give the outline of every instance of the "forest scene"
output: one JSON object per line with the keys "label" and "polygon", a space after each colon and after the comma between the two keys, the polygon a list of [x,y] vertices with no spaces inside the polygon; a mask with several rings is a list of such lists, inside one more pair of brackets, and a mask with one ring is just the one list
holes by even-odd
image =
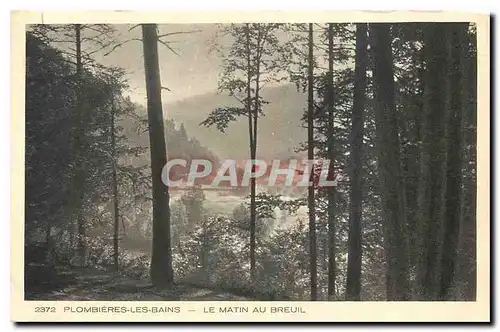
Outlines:
{"label": "forest scene", "polygon": [[[476,301],[476,186],[477,48],[476,26],[471,23],[405,22],[401,23],[307,23],[179,24],[96,24],[32,25],[26,26],[24,292],[25,300],[104,301],[230,301]],[[237,163],[238,185],[213,185],[211,175],[183,187],[167,186],[162,179],[164,167],[172,159],[209,160],[216,170],[227,161],[279,160],[282,169],[296,160],[328,160],[328,178],[336,184],[324,187],[317,185],[315,167],[309,176],[310,186],[289,185],[281,180],[270,186],[269,174],[240,183],[245,167]]]}

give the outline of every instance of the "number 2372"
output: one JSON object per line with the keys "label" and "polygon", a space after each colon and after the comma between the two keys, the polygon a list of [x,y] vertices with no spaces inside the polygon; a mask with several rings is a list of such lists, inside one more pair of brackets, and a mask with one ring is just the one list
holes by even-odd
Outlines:
{"label": "number 2372", "polygon": [[56,312],[56,308],[54,307],[35,307],[35,312],[40,313],[54,313]]}

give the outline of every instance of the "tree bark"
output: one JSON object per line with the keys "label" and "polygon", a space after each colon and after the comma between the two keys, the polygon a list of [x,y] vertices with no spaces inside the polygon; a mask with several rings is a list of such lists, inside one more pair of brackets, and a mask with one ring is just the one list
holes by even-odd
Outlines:
{"label": "tree bark", "polygon": [[364,118],[367,55],[367,25],[359,22],[356,26],[356,43],[355,66],[354,98],[353,102],[351,144],[351,162],[350,169],[351,173],[350,202],[350,213],[348,243],[348,257],[347,274],[346,297],[348,301],[360,301],[361,283],[362,251],[362,230],[361,226],[362,220],[362,158],[363,152]]}
{"label": "tree bark", "polygon": [[[328,110],[327,147],[328,158],[330,162],[329,174],[331,178],[335,176],[335,160],[334,119],[335,115],[334,104],[334,91],[333,54],[334,50],[333,39],[333,25],[331,22],[328,26],[328,72],[327,91],[326,93]],[[328,205],[327,209],[328,213],[328,296],[329,300],[334,300],[336,293],[335,285],[336,279],[336,229],[335,220],[336,188],[332,186],[328,187],[327,194]]]}
{"label": "tree bark", "polygon": [[156,24],[142,24],[144,61],[147,95],[147,102],[149,129],[151,164],[151,172],[153,188],[153,236],[151,266],[150,275],[153,285],[157,287],[164,287],[172,285],[173,281],[172,256],[171,250],[169,194],[168,187],[162,182],[161,177],[162,169],[166,163],[166,150],[162,104],[161,95],[161,81],[159,67],[158,50],[157,46],[158,40]]}
{"label": "tree bark", "polygon": [[443,300],[449,300],[452,295],[452,285],[457,264],[458,240],[460,226],[463,215],[463,177],[462,173],[463,165],[463,150],[464,146],[463,139],[464,125],[463,121],[465,110],[464,100],[461,95],[465,92],[463,76],[465,70],[464,61],[467,49],[466,38],[468,23],[449,24],[448,30],[449,34],[448,41],[448,58],[449,70],[448,74],[449,90],[449,102],[447,152],[447,175],[445,205],[445,217],[443,231],[441,286],[439,296]]}
{"label": "tree bark", "polygon": [[441,259],[443,242],[442,235],[445,212],[446,164],[446,110],[448,106],[447,97],[447,42],[446,33],[441,23],[428,23],[424,28],[424,56],[427,67],[424,84],[424,98],[421,157],[421,175],[419,197],[420,246],[417,273],[417,295],[423,300],[434,300],[438,298],[440,285]]}
{"label": "tree bark", "polygon": [[[314,185],[309,185],[308,190],[308,204],[309,226],[310,262],[310,277],[311,301],[317,301],[317,264],[316,241],[315,200],[314,199],[315,195],[314,189],[315,191]],[[308,113],[307,117],[308,121],[308,159],[313,161],[314,157],[314,82],[313,71],[314,67],[313,50],[313,24],[309,24],[308,58]],[[313,178],[314,172],[314,168],[311,164],[311,179]]]}
{"label": "tree bark", "polygon": [[387,286],[387,299],[398,301],[409,299],[408,266],[408,252],[407,235],[404,228],[406,224],[404,178],[403,180],[400,158],[400,148],[398,132],[398,124],[395,107],[394,95],[395,91],[394,84],[393,59],[391,45],[392,40],[389,24],[381,23],[371,24],[370,34],[374,66],[373,70],[375,103],[375,111],[377,144],[384,224],[384,229],[387,270],[386,280]]}
{"label": "tree bark", "polygon": [[459,235],[459,253],[458,267],[456,275],[458,280],[457,284],[459,293],[457,298],[470,301],[475,301],[477,293],[477,219],[476,211],[477,205],[477,58],[476,35],[467,33],[466,42],[469,46],[467,54],[464,59],[464,69],[463,76],[465,85],[463,87],[462,97],[466,112],[463,119],[463,123],[465,130],[463,131],[467,164],[466,164],[463,170],[467,172],[464,180],[463,205],[462,218]]}

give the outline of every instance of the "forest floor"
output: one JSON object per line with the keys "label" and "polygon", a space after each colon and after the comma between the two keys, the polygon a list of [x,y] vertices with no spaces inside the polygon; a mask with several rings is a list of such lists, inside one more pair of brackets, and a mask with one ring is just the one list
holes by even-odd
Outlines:
{"label": "forest floor", "polygon": [[148,279],[136,279],[125,274],[89,268],[76,268],[56,267],[47,272],[47,268],[40,267],[37,269],[29,268],[27,283],[26,300],[65,301],[243,301],[249,299],[226,292],[196,287],[179,283],[166,290],[157,290],[151,285]]}

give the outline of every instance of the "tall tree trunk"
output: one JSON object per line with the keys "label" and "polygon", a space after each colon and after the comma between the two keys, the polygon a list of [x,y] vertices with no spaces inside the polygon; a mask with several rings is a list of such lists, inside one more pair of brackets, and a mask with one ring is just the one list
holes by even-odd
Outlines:
{"label": "tall tree trunk", "polygon": [[151,171],[153,190],[153,233],[151,267],[150,275],[153,286],[160,287],[170,286],[173,282],[173,275],[170,231],[170,219],[169,196],[168,187],[162,183],[161,176],[162,169],[166,163],[166,148],[164,130],[164,125],[161,94],[161,81],[159,67],[158,50],[157,46],[158,40],[156,24],[142,24],[144,61],[147,95],[147,102],[149,129],[151,164]]}
{"label": "tall tree trunk", "polygon": [[407,236],[404,226],[406,225],[405,194],[400,158],[400,148],[398,132],[398,122],[396,114],[394,96],[394,80],[390,25],[383,23],[371,24],[370,33],[374,67],[373,69],[375,102],[375,109],[377,145],[381,186],[387,266],[387,300],[409,300],[408,263],[408,251]]}
{"label": "tall tree trunk", "polygon": [[[333,53],[334,49],[333,41],[334,37],[333,25],[331,22],[328,26],[328,63],[327,90],[326,94],[328,111],[327,138],[327,152],[330,163],[329,175],[331,177],[335,176],[335,168],[334,123],[335,112],[334,99],[334,75],[333,71],[334,57]],[[336,281],[336,227],[335,222],[336,188],[332,186],[328,187],[327,194],[328,205],[327,209],[328,215],[328,296],[328,300],[334,300],[336,293],[335,285]]]}
{"label": "tall tree trunk", "polygon": [[119,202],[118,193],[117,172],[118,162],[116,152],[115,120],[115,112],[116,114],[114,96],[112,96],[111,105],[111,122],[110,127],[111,139],[112,161],[112,180],[113,202],[114,229],[113,236],[113,240],[114,256],[113,254],[115,268],[118,272],[119,268]]}
{"label": "tall tree trunk", "polygon": [[467,43],[473,44],[469,52],[473,54],[467,56],[464,60],[466,64],[464,74],[464,78],[466,83],[462,97],[467,108],[466,118],[464,116],[464,123],[467,129],[464,134],[467,133],[465,141],[467,148],[467,160],[469,161],[465,170],[467,170],[467,176],[464,182],[465,192],[463,193],[464,207],[462,223],[460,227],[460,258],[458,275],[462,281],[459,288],[462,294],[460,298],[473,301],[476,300],[477,290],[477,218],[476,210],[477,206],[477,91],[477,51],[476,42],[470,38],[477,38],[476,35],[468,35]]}
{"label": "tall tree trunk", "polygon": [[454,281],[454,298],[458,300],[463,300],[472,301],[476,300],[477,285],[476,274],[477,270],[476,257],[477,234],[476,233],[477,224],[476,213],[476,178],[477,170],[476,166],[477,112],[477,50],[474,49],[474,43],[471,37],[475,37],[466,30],[461,42],[463,44],[460,61],[460,65],[462,77],[462,91],[461,95],[462,105],[462,133],[464,160],[468,161],[463,164],[464,177],[462,179],[463,189],[461,193],[461,216],[458,239],[458,251]]}
{"label": "tall tree trunk", "polygon": [[[250,38],[250,27],[248,23],[246,25],[246,39],[247,73],[247,97],[246,104],[248,117],[250,153],[250,158],[253,162],[256,158],[256,126],[255,111],[252,111],[251,92],[251,82],[252,76]],[[250,275],[252,286],[256,280],[256,260],[255,256],[256,246],[256,178],[250,178],[250,191],[251,189],[250,198]],[[251,170],[255,170],[254,165]]]}
{"label": "tall tree trunk", "polygon": [[366,80],[367,52],[367,25],[359,22],[356,26],[356,39],[355,72],[354,93],[352,117],[351,150],[351,160],[350,169],[351,173],[350,202],[350,213],[348,243],[348,257],[347,274],[346,297],[348,301],[360,301],[361,283],[362,251],[362,230],[361,226],[362,218],[362,161],[363,147],[364,125],[364,116]]}
{"label": "tall tree trunk", "polygon": [[76,220],[77,232],[77,255],[82,265],[85,264],[86,251],[85,244],[85,221],[83,213],[84,189],[85,180],[84,159],[84,138],[85,133],[84,129],[82,97],[82,80],[83,70],[81,46],[81,32],[82,28],[80,24],[75,24],[74,28],[75,30],[76,68],[76,76],[77,84],[75,112],[73,120],[73,155],[75,166],[75,170],[73,182],[73,215]]}
{"label": "tall tree trunk", "polygon": [[463,178],[462,174],[463,164],[463,139],[464,125],[463,121],[465,110],[464,100],[461,95],[465,92],[463,76],[465,70],[464,61],[467,50],[466,39],[468,23],[459,23],[448,26],[448,58],[449,70],[448,74],[449,88],[449,102],[447,152],[447,175],[445,205],[445,216],[443,234],[441,284],[439,298],[443,300],[451,299],[452,293],[451,289],[457,264],[458,240],[460,226],[463,215],[463,194]]}
{"label": "tall tree trunk", "polygon": [[[310,262],[310,277],[311,301],[317,301],[317,269],[316,236],[316,224],[315,217],[314,184],[308,186],[308,204],[309,226]],[[314,76],[313,31],[313,24],[309,24],[308,58],[308,128],[308,158],[310,161],[314,159],[314,81]],[[311,179],[313,179],[314,171],[314,165],[311,165]]]}
{"label": "tall tree trunk", "polygon": [[[422,51],[417,49],[416,43],[412,43],[412,68],[415,73],[416,89],[411,99],[403,105],[403,112],[400,112],[403,119],[406,123],[406,130],[402,132],[402,136],[407,138],[402,151],[403,155],[403,166],[405,174],[405,182],[407,214],[407,234],[418,234],[418,196],[420,176],[421,169],[420,164],[421,138],[420,134],[422,123],[423,95],[424,86],[423,86],[425,70],[423,68],[424,59]],[[409,246],[409,265],[412,271],[416,269],[419,253],[419,240],[418,236],[409,236],[408,240]],[[423,23],[415,23],[415,33],[411,36],[411,40],[419,40],[419,36],[416,30],[420,31]],[[412,290],[416,289],[414,272],[411,274]]]}
{"label": "tall tree trunk", "polygon": [[420,249],[417,271],[417,292],[421,299],[426,300],[438,299],[440,282],[442,242],[441,238],[445,212],[446,164],[446,110],[448,106],[447,97],[447,64],[446,33],[441,24],[429,23],[424,28],[424,56],[427,66],[424,85],[424,99],[422,137],[421,168],[422,166],[419,195]]}

